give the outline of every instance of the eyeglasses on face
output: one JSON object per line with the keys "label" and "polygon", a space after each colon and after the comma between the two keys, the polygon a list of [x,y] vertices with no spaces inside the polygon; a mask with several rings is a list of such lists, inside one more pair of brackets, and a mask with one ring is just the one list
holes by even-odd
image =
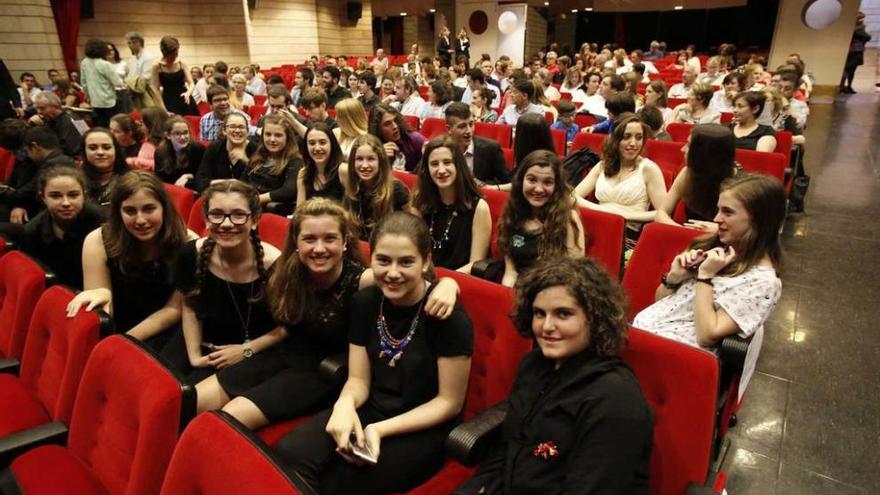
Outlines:
{"label": "eyeglasses on face", "polygon": [[242,211],[234,211],[231,213],[226,213],[220,210],[210,210],[207,214],[207,219],[211,224],[220,225],[228,218],[233,225],[242,225],[246,223],[251,216],[251,213]]}
{"label": "eyeglasses on face", "polygon": [[229,131],[242,131],[247,130],[247,126],[243,125],[238,125],[234,124],[232,125],[225,125],[224,128]]}

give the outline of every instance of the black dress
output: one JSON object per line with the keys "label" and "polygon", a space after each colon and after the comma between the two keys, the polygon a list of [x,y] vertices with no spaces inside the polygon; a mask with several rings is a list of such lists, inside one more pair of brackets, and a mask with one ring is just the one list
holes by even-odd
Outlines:
{"label": "black dress", "polygon": [[[219,179],[241,179],[247,168],[246,164],[240,160],[235,163],[230,162],[229,155],[226,145],[226,139],[222,138],[210,143],[206,148],[197,172],[195,182],[195,187],[197,191],[204,191],[210,184],[212,180]],[[245,152],[248,157],[253,156],[258,146],[252,142],[247,142]]]}
{"label": "black dress", "polygon": [[[438,393],[438,374],[437,361],[439,357],[470,356],[473,350],[472,324],[461,305],[457,304],[451,316],[443,321],[424,315],[422,303],[407,307],[396,307],[385,300],[381,290],[374,286],[362,290],[354,296],[350,313],[349,340],[351,344],[364,347],[370,361],[371,377],[369,398],[357,411],[363,426],[397,416],[433,399]],[[363,468],[346,463],[335,451],[335,441],[324,431],[332,409],[316,415],[282,439],[278,446],[278,452],[305,480],[325,494],[370,494],[406,492],[427,480],[441,468],[445,458],[444,441],[457,419],[420,431],[383,438],[378,465]],[[403,339],[410,329],[414,318],[418,315],[419,319],[411,340],[394,367],[389,366],[389,357],[379,357],[380,339],[377,327],[380,305],[390,334],[394,339]]]}
{"label": "black dress", "polygon": [[[362,198],[353,207],[353,215],[358,224],[360,233],[360,239],[365,241],[369,240],[373,230],[378,222],[373,223],[372,216],[372,195],[367,194],[365,198],[362,192]],[[408,188],[403,183],[396,179],[393,180],[392,204],[392,211],[402,211],[409,202],[410,196]]]}
{"label": "black dress", "polygon": [[[770,126],[759,124],[757,128],[748,135],[740,137],[735,137],[735,147],[738,149],[756,150],[759,138],[766,136],[771,136],[775,137],[775,130]],[[729,126],[732,131],[736,125],[731,123]]]}
{"label": "black dress", "polygon": [[271,172],[276,163],[270,161],[250,169],[241,176],[242,180],[249,183],[256,188],[259,193],[269,193],[271,201],[291,204],[296,202],[297,189],[296,178],[303,165],[303,161],[297,157],[289,161],[281,173],[274,176]]}
{"label": "black dress", "polygon": [[[184,174],[191,174],[195,177],[205,152],[205,147],[199,142],[192,141],[181,151],[179,156],[174,150],[172,145],[166,140],[156,149],[155,158],[155,174],[164,182],[173,184]],[[186,187],[195,188],[195,179],[188,181]]]}
{"label": "black dress", "polygon": [[472,239],[473,221],[477,203],[480,199],[475,197],[472,201],[473,206],[469,209],[456,210],[454,206],[443,206],[438,210],[424,217],[430,229],[433,242],[432,251],[432,259],[435,266],[456,270],[470,262]]}
{"label": "black dress", "polygon": [[567,493],[592,494],[645,495],[649,493],[648,479],[652,443],[653,413],[642,394],[637,380],[625,363],[617,357],[598,357],[585,350],[565,361],[559,369],[555,369],[555,361],[546,359],[537,348],[524,357],[520,364],[508,401],[508,412],[502,427],[500,441],[494,445],[488,458],[481,463],[474,477],[453,493],[457,495],[499,495],[530,494],[553,495]]}
{"label": "black dress", "polygon": [[539,255],[539,248],[543,232],[542,230],[527,231],[522,229],[517,229],[510,238],[510,245],[508,255],[512,260],[518,274],[522,274],[533,266],[538,261]]}
{"label": "black dress", "polygon": [[287,327],[288,337],[277,345],[217,373],[217,377],[224,390],[230,397],[243,396],[252,401],[271,422],[283,421],[327,406],[336,391],[318,373],[319,364],[326,356],[347,352],[348,313],[353,296],[357,291],[364,268],[359,262],[344,257],[341,275],[330,289],[316,293],[314,304],[301,323]]}
{"label": "black dress", "polygon": [[338,169],[333,172],[331,179],[323,184],[323,188],[317,191],[314,186],[314,181],[306,180],[303,182],[306,189],[306,198],[309,199],[316,197],[332,199],[340,203],[342,203],[345,193],[344,186],[339,178]]}
{"label": "black dress", "polygon": [[172,73],[159,71],[159,79],[162,90],[162,98],[167,112],[179,115],[197,115],[191,104],[187,105],[181,95],[187,91],[186,84],[186,77],[182,67],[177,71]]}

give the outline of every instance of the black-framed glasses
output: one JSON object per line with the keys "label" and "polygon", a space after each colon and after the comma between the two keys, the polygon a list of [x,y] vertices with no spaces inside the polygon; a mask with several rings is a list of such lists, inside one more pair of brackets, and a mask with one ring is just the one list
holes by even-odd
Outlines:
{"label": "black-framed glasses", "polygon": [[207,219],[211,224],[220,225],[228,218],[233,225],[242,225],[246,223],[251,216],[251,212],[235,211],[231,213],[226,213],[222,211],[212,210],[207,213]]}

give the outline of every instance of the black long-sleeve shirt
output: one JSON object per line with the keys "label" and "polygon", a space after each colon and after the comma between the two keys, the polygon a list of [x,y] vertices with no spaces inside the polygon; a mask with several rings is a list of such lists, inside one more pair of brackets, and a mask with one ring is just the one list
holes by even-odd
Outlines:
{"label": "black long-sleeve shirt", "polygon": [[637,380],[623,361],[614,357],[597,357],[585,351],[569,359],[556,371],[554,361],[544,358],[540,350],[534,350],[521,361],[508,402],[509,410],[502,428],[502,438],[472,478],[455,492],[459,495],[483,493],[513,495],[539,494],[543,495],[570,494],[647,495],[653,427],[653,414],[642,394]]}
{"label": "black long-sleeve shirt", "polygon": [[[204,191],[210,184],[212,180],[221,179],[241,179],[247,167],[243,161],[238,161],[234,164],[230,162],[229,154],[226,148],[226,138],[209,143],[205,151],[195,179],[195,189],[198,191]],[[253,155],[257,147],[254,143],[248,142],[246,146],[246,155],[249,157]]]}

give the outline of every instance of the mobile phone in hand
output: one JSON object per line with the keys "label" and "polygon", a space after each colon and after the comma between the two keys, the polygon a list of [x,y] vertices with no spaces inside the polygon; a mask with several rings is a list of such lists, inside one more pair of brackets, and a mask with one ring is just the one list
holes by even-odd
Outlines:
{"label": "mobile phone in hand", "polygon": [[355,435],[351,435],[350,440],[351,449],[354,456],[367,463],[371,465],[376,465],[378,461],[376,457],[371,451],[367,445],[362,448],[358,447],[356,442],[357,440]]}

